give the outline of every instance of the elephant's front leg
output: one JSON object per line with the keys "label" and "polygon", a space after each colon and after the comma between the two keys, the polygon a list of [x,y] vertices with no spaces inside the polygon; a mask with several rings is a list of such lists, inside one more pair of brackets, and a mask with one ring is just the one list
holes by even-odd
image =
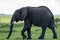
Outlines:
{"label": "elephant's front leg", "polygon": [[31,36],[31,29],[29,27],[27,30],[28,38],[26,39],[32,39]]}
{"label": "elephant's front leg", "polygon": [[24,40],[26,37],[24,33],[27,29],[28,36],[28,39],[32,38],[31,37],[30,29],[32,25],[32,24],[28,18],[27,17],[25,21],[24,19],[24,27],[21,33],[23,37]]}
{"label": "elephant's front leg", "polygon": [[26,37],[26,35],[24,34],[26,30],[26,28],[24,27],[21,32],[21,34],[24,40]]}

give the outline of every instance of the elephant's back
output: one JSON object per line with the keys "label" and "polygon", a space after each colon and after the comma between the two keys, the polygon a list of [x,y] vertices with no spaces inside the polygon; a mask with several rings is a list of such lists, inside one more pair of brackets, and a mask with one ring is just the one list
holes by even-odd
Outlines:
{"label": "elephant's back", "polygon": [[[40,6],[40,7],[27,7],[28,10],[28,13],[40,14],[41,15],[41,14],[46,14],[49,15],[49,14],[52,14],[51,10],[47,7],[46,6]],[[48,13],[48,14],[47,13]]]}
{"label": "elephant's back", "polygon": [[50,17],[53,15],[51,11],[47,8],[45,7],[29,7],[28,11],[28,15],[32,17],[33,18],[37,19],[42,17],[43,18],[47,17],[45,18]]}

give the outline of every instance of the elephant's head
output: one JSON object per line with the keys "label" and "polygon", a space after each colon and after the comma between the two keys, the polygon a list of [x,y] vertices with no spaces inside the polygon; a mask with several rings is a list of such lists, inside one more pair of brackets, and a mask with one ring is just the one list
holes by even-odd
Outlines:
{"label": "elephant's head", "polygon": [[14,23],[14,21],[18,22],[20,20],[24,20],[27,16],[27,8],[25,6],[24,8],[18,9],[15,11],[11,19],[10,25],[10,29],[7,39],[9,39],[10,35],[11,35]]}

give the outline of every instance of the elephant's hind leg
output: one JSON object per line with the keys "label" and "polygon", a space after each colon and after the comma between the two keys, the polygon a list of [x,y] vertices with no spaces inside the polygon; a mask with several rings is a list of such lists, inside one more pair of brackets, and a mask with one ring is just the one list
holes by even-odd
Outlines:
{"label": "elephant's hind leg", "polygon": [[53,39],[57,39],[57,35],[54,27],[54,20],[50,21],[50,22],[48,27],[52,30],[53,34]]}
{"label": "elephant's hind leg", "polygon": [[57,39],[57,33],[56,35],[55,28],[53,27],[48,27],[52,30],[53,34],[53,39]]}
{"label": "elephant's hind leg", "polygon": [[42,27],[42,32],[40,37],[38,38],[40,39],[44,39],[45,32],[47,27]]}

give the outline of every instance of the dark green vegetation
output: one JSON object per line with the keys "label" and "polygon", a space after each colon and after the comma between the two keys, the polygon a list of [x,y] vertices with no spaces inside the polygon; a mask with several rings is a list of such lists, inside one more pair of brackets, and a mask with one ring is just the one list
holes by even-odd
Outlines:
{"label": "dark green vegetation", "polygon": [[[6,38],[9,32],[9,25],[11,17],[12,16],[0,16],[0,40],[8,40]],[[21,22],[16,22],[18,23],[15,22],[12,34],[9,40],[22,40],[21,31],[23,27],[23,21],[19,21]],[[37,40],[41,33],[41,28],[39,27],[37,27],[33,25],[32,29],[31,30],[33,40]],[[60,16],[55,16],[55,21],[56,25],[54,25],[58,28],[55,28],[57,33],[58,39],[55,40],[60,40]],[[53,40],[52,38],[53,34],[52,36],[52,32],[48,27],[46,31],[45,38],[47,40]],[[27,36],[27,31],[26,34]]]}

